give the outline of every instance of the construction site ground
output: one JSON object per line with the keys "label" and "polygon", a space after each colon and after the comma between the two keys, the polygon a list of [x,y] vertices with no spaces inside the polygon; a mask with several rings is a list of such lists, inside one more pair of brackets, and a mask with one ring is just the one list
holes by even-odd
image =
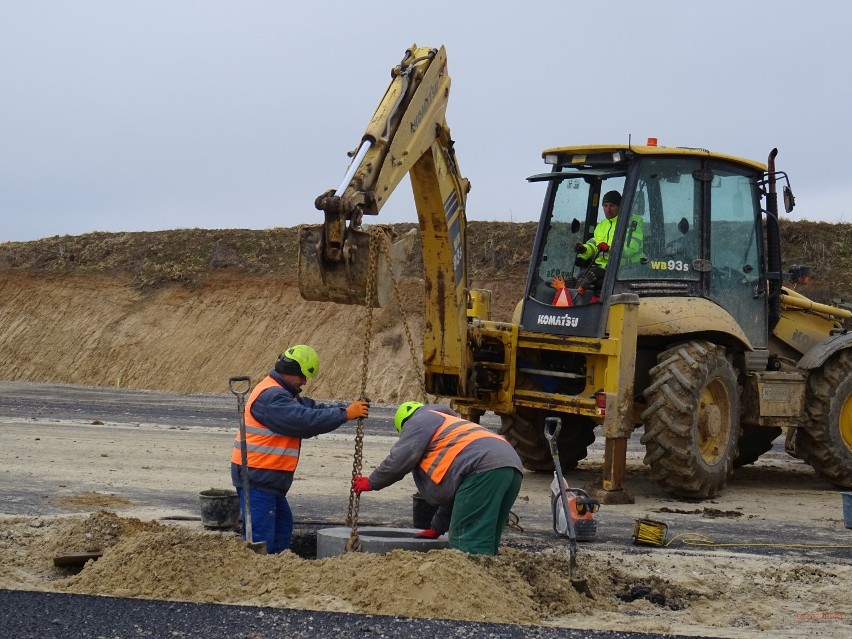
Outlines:
{"label": "construction site ground", "polygon": [[[638,437],[630,443],[627,483],[636,503],[601,508],[597,541],[579,545],[580,570],[596,598],[590,599],[570,587],[567,541],[556,537],[551,527],[549,476],[527,472],[514,510],[521,528],[508,528],[499,558],[471,557],[449,550],[426,553],[352,554],[315,561],[315,530],[344,523],[353,458],[355,426],[350,422],[334,433],[306,441],[290,500],[297,518],[294,552],[270,557],[251,553],[233,530],[206,530],[199,521],[199,491],[230,486],[228,460],[237,424],[236,400],[231,394],[183,394],[4,381],[0,385],[0,504],[0,600],[12,604],[23,590],[44,592],[29,602],[57,612],[55,617],[17,615],[2,607],[9,622],[43,624],[33,636],[77,636],[85,606],[69,604],[56,593],[117,596],[113,610],[144,615],[145,600],[247,606],[258,614],[227,612],[253,624],[255,636],[262,636],[261,612],[273,607],[276,620],[287,609],[300,610],[287,623],[327,629],[356,627],[395,636],[433,636],[440,624],[457,622],[458,636],[509,636],[518,623],[543,637],[572,636],[565,628],[601,631],[729,637],[838,637],[852,626],[847,585],[852,581],[852,530],[844,528],[840,493],[818,480],[810,468],[785,454],[781,439],[756,465],[739,470],[724,494],[713,500],[691,503],[664,495],[646,479]],[[364,525],[412,526],[414,484],[409,478],[387,489],[362,495],[359,521]],[[364,471],[374,468],[394,442],[391,405],[375,405],[365,423]],[[663,549],[632,544],[634,522],[643,516],[668,524],[668,540],[685,533],[701,534],[719,545],[695,546],[677,540]],[[594,491],[601,475],[602,441],[599,437],[580,467],[566,476],[571,485]],[[103,550],[103,556],[78,570],[54,567],[52,558],[62,552]],[[200,619],[224,614],[194,608]],[[402,628],[399,618],[421,619]],[[486,414],[485,425],[496,426],[496,417]],[[106,618],[90,612],[89,624]],[[148,619],[166,619],[153,611]]]}

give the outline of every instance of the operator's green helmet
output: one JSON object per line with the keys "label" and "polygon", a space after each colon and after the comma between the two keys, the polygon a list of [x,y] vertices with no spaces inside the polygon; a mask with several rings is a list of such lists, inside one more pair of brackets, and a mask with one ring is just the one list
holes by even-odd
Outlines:
{"label": "operator's green helmet", "polygon": [[275,368],[279,373],[288,374],[298,374],[300,373],[309,379],[314,379],[318,373],[319,369],[319,361],[317,353],[312,347],[300,344],[288,348],[281,354]]}
{"label": "operator's green helmet", "polygon": [[401,433],[405,421],[418,409],[424,405],[424,404],[420,402],[409,401],[401,404],[397,410],[394,421],[397,431]]}

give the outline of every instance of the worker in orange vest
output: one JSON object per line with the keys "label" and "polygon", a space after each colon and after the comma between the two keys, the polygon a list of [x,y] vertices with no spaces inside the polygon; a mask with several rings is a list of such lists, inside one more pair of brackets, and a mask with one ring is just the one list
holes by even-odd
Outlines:
{"label": "worker in orange vest", "polygon": [[[302,386],[310,379],[316,378],[319,368],[318,354],[308,345],[295,345],[284,351],[278,358],[273,370],[253,389],[246,403],[244,414],[245,422],[253,542],[265,541],[268,554],[281,552],[290,548],[293,528],[293,516],[286,497],[292,483],[298,462],[302,439],[334,431],[347,421],[369,416],[368,402],[356,401],[350,404],[321,404],[301,395]],[[241,510],[245,522],[245,502],[243,492],[240,437],[238,433],[231,459],[231,480],[240,496]]]}
{"label": "worker in orange vest", "polygon": [[411,471],[418,490],[425,500],[438,508],[428,529],[418,533],[417,537],[434,539],[449,530],[449,546],[467,553],[495,555],[512,506],[519,492],[522,480],[522,462],[512,446],[502,437],[477,424],[463,419],[448,406],[405,401],[398,409],[395,416],[395,425],[401,436],[385,459],[368,477],[357,476],[352,480],[355,493],[385,488],[402,479]]}

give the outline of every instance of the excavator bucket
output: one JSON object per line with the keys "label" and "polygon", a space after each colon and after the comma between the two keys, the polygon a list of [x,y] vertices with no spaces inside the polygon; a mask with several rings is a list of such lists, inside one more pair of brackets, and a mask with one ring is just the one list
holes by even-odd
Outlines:
{"label": "excavator bucket", "polygon": [[[367,305],[371,234],[365,231],[349,229],[342,253],[343,260],[336,262],[323,259],[321,248],[323,225],[300,226],[299,237],[298,277],[300,293],[304,299],[311,301],[329,301],[344,304]],[[415,228],[405,234],[391,238],[386,242],[381,242],[375,277],[376,295],[374,306],[385,307],[393,296],[393,278],[399,276],[403,267],[410,259],[418,234]],[[390,260],[386,259],[389,250]]]}

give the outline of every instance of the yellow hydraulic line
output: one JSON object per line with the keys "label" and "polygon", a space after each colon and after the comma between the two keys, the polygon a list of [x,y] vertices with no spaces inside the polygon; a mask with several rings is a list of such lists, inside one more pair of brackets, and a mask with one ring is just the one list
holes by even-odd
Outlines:
{"label": "yellow hydraulic line", "polygon": [[782,304],[793,307],[828,315],[839,318],[852,318],[852,311],[829,305],[814,302],[809,299],[799,295],[781,294],[780,299]]}

